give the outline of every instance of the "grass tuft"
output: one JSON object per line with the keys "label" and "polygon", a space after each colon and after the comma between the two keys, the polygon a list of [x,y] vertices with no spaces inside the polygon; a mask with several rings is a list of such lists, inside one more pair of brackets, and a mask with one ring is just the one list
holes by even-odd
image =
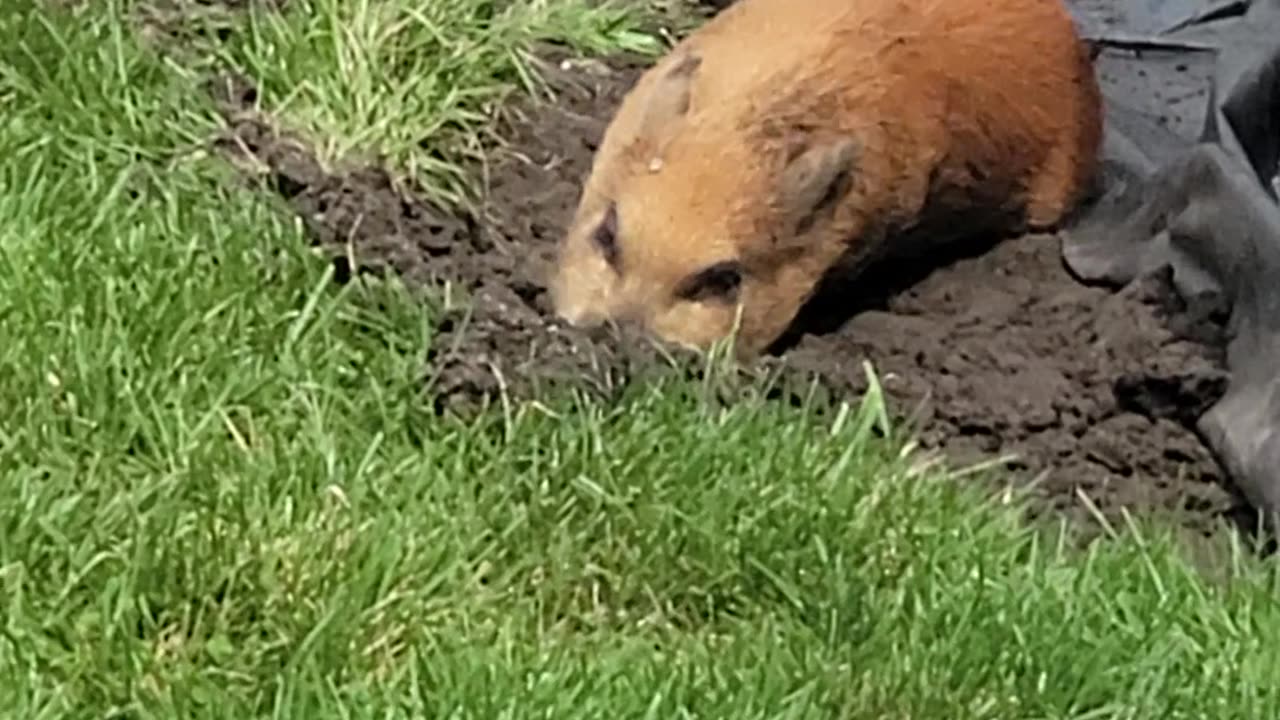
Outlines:
{"label": "grass tuft", "polygon": [[535,90],[539,82],[529,51],[539,43],[556,43],[584,53],[623,50],[653,54],[662,49],[657,39],[634,28],[637,20],[648,15],[639,3],[601,3],[588,0],[524,0],[516,3],[487,0],[421,0],[414,2],[383,2],[376,0],[294,0],[284,12],[256,11],[226,47],[225,59],[261,84],[262,107],[319,141],[321,160],[332,163],[353,153],[377,152],[393,167],[416,177],[439,198],[458,200],[467,186],[457,162],[464,154],[480,152],[480,136],[492,120],[495,107],[514,89]]}

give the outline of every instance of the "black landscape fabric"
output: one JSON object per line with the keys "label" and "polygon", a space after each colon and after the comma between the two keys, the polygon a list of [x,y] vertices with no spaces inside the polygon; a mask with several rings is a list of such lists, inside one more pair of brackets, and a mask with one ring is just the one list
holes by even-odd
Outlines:
{"label": "black landscape fabric", "polygon": [[1196,428],[1242,492],[1272,525],[1280,512],[1280,271],[1280,207],[1276,202],[1275,179],[1280,151],[1280,0],[1232,1],[1168,0],[1146,3],[1082,0],[1071,5],[1084,35],[1093,41],[1107,105],[1107,126],[1101,194],[1065,233],[1063,253],[1067,266],[1083,281],[1123,285],[1155,272],[1167,272],[1182,300],[1227,312],[1229,381],[1225,395],[1197,419]]}

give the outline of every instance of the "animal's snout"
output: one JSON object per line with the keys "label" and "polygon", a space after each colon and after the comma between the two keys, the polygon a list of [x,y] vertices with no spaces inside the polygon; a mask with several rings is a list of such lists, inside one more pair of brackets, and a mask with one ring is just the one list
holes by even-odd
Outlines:
{"label": "animal's snout", "polygon": [[604,323],[605,319],[604,314],[585,306],[576,306],[569,304],[557,304],[554,311],[556,319],[573,327],[582,328],[589,328],[596,327]]}
{"label": "animal's snout", "polygon": [[594,310],[598,303],[591,302],[590,293],[584,291],[580,283],[571,282],[570,274],[562,267],[548,285],[548,296],[552,317],[557,321],[570,326],[583,328],[597,325],[604,321],[600,313]]}

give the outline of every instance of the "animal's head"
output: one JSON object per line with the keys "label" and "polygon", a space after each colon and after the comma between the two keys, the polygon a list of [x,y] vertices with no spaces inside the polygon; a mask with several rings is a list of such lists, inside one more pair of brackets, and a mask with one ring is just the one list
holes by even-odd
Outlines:
{"label": "animal's head", "polygon": [[571,225],[562,240],[550,294],[556,314],[575,326],[592,326],[607,320],[638,325],[665,341],[703,349],[737,329],[736,350],[744,356],[764,351],[789,325],[818,280],[843,248],[839,207],[856,185],[857,148],[853,140],[791,127],[769,132],[749,120],[749,101],[718,100],[701,107],[698,83],[703,64],[689,51],[651,69],[624,102],[604,138]]}

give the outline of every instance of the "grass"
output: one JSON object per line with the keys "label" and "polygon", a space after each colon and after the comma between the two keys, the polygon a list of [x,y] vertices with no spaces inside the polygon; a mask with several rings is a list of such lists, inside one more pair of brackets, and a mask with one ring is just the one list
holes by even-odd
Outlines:
{"label": "grass", "polygon": [[529,52],[531,43],[553,41],[583,52],[622,48],[650,54],[662,49],[656,38],[633,29],[634,21],[647,15],[635,4],[602,4],[588,0],[523,0],[519,2],[495,2],[491,0],[419,0],[415,2],[383,2],[376,0],[294,0],[286,12],[256,11],[220,53],[224,61],[245,72],[260,85],[263,105],[317,139],[322,160],[331,161],[358,151],[376,150],[389,164],[413,174],[440,198],[458,199],[466,185],[454,161],[462,149],[476,150],[494,107],[515,84],[527,91],[537,90],[538,80]]}
{"label": "grass", "polygon": [[[1019,524],[1011,509],[985,502],[938,470],[913,470],[898,438],[876,440],[877,398],[829,418],[748,399],[728,409],[701,402],[697,386],[676,383],[634,388],[619,405],[519,405],[468,424],[434,418],[421,398],[421,355],[432,334],[431,313],[392,285],[334,287],[299,233],[266,199],[238,189],[217,160],[193,151],[214,123],[188,72],[140,48],[117,5],[59,14],[36,0],[10,0],[0,12],[0,403],[0,714],[15,718],[442,718],[1204,718],[1266,718],[1280,699],[1278,578],[1271,566],[1237,555],[1216,584],[1196,573],[1157,526],[1078,552]],[[304,117],[341,137],[396,145],[394,134],[359,136],[362,117],[396,118],[396,82],[370,93],[375,114],[324,108],[327,94],[356,81],[310,32],[326,19],[292,16],[269,31],[291,54],[268,87],[287,88],[291,71],[315,78]],[[507,65],[519,36],[513,28],[446,74],[437,83],[486,79]],[[487,2],[451,0],[462,18],[478,17]],[[569,12],[531,2],[537,13]]]}

